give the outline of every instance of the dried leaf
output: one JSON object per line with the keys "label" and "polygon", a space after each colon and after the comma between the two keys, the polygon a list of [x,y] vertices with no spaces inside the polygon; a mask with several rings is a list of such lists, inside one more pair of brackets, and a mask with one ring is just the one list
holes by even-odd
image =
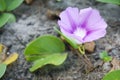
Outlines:
{"label": "dried leaf", "polygon": [[54,20],[59,19],[59,17],[60,11],[47,10],[47,13],[46,14],[49,19]]}
{"label": "dried leaf", "polygon": [[25,2],[28,4],[30,4],[34,1],[32,0],[25,0]]}
{"label": "dried leaf", "polygon": [[88,42],[84,44],[85,50],[91,53],[94,52],[95,46],[95,42]]}
{"label": "dried leaf", "polygon": [[6,59],[7,55],[6,56],[7,48],[7,47],[2,44],[0,44],[0,63],[4,61]]}
{"label": "dried leaf", "polygon": [[120,69],[120,60],[119,60],[115,58],[113,58],[111,62],[112,66],[111,70],[109,71],[112,71]]}
{"label": "dried leaf", "polygon": [[14,60],[15,62],[18,57],[18,54],[16,53],[12,53],[3,63],[8,65],[14,62]]}
{"label": "dried leaf", "polygon": [[0,63],[2,63],[7,57],[7,55],[5,54],[0,54]]}
{"label": "dried leaf", "polygon": [[5,54],[7,50],[7,47],[5,45],[1,44],[0,45],[0,54]]}
{"label": "dried leaf", "polygon": [[4,48],[2,44],[0,44],[0,55],[2,53],[3,49]]}

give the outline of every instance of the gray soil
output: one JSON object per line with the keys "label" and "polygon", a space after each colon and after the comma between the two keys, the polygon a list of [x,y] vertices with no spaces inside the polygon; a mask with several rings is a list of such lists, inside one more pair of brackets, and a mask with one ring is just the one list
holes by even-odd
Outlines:
{"label": "gray soil", "polygon": [[[19,57],[17,61],[10,65],[9,65],[5,74],[1,80],[101,80],[104,75],[111,69],[111,64],[109,63],[104,63],[101,67],[100,65],[102,61],[99,57],[99,53],[105,50],[108,51],[109,55],[110,55],[119,59],[120,59],[120,27],[120,7],[116,5],[110,4],[99,3],[94,1],[95,0],[61,0],[61,2],[58,2],[54,0],[36,0],[30,5],[22,4],[21,6],[14,11],[13,12],[17,17],[17,22],[12,24],[9,24],[5,25],[5,27],[0,30],[0,43],[2,43],[8,47],[10,53],[14,52],[18,52],[19,53]],[[25,59],[23,54],[25,48],[28,43],[39,36],[47,34],[50,34],[57,35],[53,28],[54,26],[58,26],[57,24],[57,20],[53,20],[49,19],[46,15],[48,9],[53,10],[64,10],[64,9],[69,6],[74,6],[79,8],[80,9],[84,8],[91,7],[95,8],[99,10],[101,14],[107,22],[108,23],[107,34],[105,37],[96,41],[96,47],[95,52],[91,54],[87,54],[87,55],[93,64],[96,68],[92,71],[88,73],[85,72],[86,68],[86,63],[80,58],[76,55],[76,52],[69,50],[67,50],[69,54],[68,58],[67,59],[62,65],[57,67],[49,65],[44,67],[45,68],[40,69],[33,73],[30,72],[29,69],[31,67],[31,63],[28,63]]]}

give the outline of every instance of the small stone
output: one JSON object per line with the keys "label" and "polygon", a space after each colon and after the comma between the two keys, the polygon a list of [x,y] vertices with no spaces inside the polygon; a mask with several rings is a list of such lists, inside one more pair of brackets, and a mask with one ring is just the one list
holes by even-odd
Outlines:
{"label": "small stone", "polygon": [[67,80],[72,80],[74,79],[70,76],[68,76],[64,79]]}
{"label": "small stone", "polygon": [[90,53],[94,52],[95,46],[95,42],[86,42],[88,43],[84,43],[85,50],[89,52]]}
{"label": "small stone", "polygon": [[111,67],[111,66],[110,62],[107,62],[103,64],[103,70],[106,71],[110,71]]}
{"label": "small stone", "polygon": [[102,66],[103,62],[102,60],[99,60],[95,62],[94,65],[95,68],[101,66]]}
{"label": "small stone", "polygon": [[108,52],[112,50],[112,46],[110,45],[108,45],[106,44],[105,50]]}

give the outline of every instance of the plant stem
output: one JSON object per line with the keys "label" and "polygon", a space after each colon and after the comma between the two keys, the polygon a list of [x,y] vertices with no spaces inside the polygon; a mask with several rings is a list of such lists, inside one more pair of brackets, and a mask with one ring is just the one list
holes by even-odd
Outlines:
{"label": "plant stem", "polygon": [[83,45],[80,45],[78,48],[79,52],[84,55],[85,53],[85,49]]}
{"label": "plant stem", "polygon": [[81,46],[78,48],[79,54],[78,52],[77,54],[78,54],[79,57],[81,57],[80,53],[79,55],[80,52],[82,54],[82,59],[84,60],[84,61],[88,66],[90,70],[89,71],[93,70],[93,65],[86,55],[85,53],[85,49],[83,45],[79,45]]}

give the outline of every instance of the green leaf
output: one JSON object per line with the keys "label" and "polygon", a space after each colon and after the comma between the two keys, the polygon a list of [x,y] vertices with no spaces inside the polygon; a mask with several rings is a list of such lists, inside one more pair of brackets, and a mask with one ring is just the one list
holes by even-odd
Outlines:
{"label": "green leaf", "polygon": [[32,43],[29,43],[24,52],[24,54],[27,60],[29,61],[33,61],[38,59],[43,58],[50,54],[56,53],[60,53],[64,52],[65,48],[65,46],[62,41],[58,38],[54,36],[50,35],[46,35],[39,37],[31,42]]}
{"label": "green leaf", "polygon": [[13,14],[9,13],[7,14],[9,14],[9,18],[7,22],[7,23],[11,23],[16,21],[16,18]]}
{"label": "green leaf", "polygon": [[45,35],[40,37],[39,37],[31,42],[32,43],[29,43],[24,52],[25,58],[26,56],[27,61],[33,61],[34,63],[32,67],[31,69],[30,67],[30,71],[32,72],[39,68],[40,68],[48,64],[59,65],[63,63],[67,56],[68,55],[63,53],[65,49],[65,46],[63,42],[58,38],[54,36],[50,35]]}
{"label": "green leaf", "polygon": [[0,28],[4,26],[2,25],[4,25],[8,22],[14,22],[15,20],[15,16],[13,14],[7,13],[2,13],[4,14],[0,14]]}
{"label": "green leaf", "polygon": [[50,35],[43,35],[45,36],[41,36],[34,40],[30,43],[28,44],[25,50],[24,54],[29,56],[30,55],[34,56],[33,55],[35,56],[36,55],[41,55],[42,54],[43,55],[55,53],[60,53],[64,52],[65,48],[65,46],[63,42],[58,38],[54,36]]}
{"label": "green leaf", "polygon": [[106,62],[113,60],[112,59],[112,57],[107,55],[109,54],[105,51],[102,51],[104,52],[100,53],[100,58],[104,60]]}
{"label": "green leaf", "polygon": [[106,3],[110,3],[120,5],[120,0],[97,0],[97,1]]}
{"label": "green leaf", "polygon": [[37,69],[42,67],[47,64],[52,64],[57,66],[63,63],[67,57],[67,54],[66,53],[62,54],[58,53],[60,54],[57,53],[55,54],[54,54],[47,56],[44,58],[39,59],[35,61],[33,65],[30,69],[31,72],[35,71]]}
{"label": "green leaf", "polygon": [[110,56],[106,57],[104,59],[105,62],[108,62],[112,60],[112,57]]}
{"label": "green leaf", "polygon": [[20,6],[20,3],[21,5],[24,0],[5,0],[7,6],[6,11],[10,11],[13,10],[19,6]]}
{"label": "green leaf", "polygon": [[0,0],[0,11],[4,11],[6,9],[6,5],[4,0]]}
{"label": "green leaf", "polygon": [[7,65],[5,64],[0,63],[0,78],[3,76],[6,70]]}
{"label": "green leaf", "polygon": [[72,40],[69,39],[63,34],[55,27],[54,26],[55,31],[57,31],[60,35],[64,37],[64,38],[74,49],[78,49],[79,46],[71,39]]}
{"label": "green leaf", "polygon": [[120,70],[117,70],[113,71],[109,73],[108,73],[104,76],[102,80],[120,80]]}
{"label": "green leaf", "polygon": [[106,51],[102,51],[104,52],[100,53],[100,58],[103,59],[106,57],[108,57],[108,53]]}

